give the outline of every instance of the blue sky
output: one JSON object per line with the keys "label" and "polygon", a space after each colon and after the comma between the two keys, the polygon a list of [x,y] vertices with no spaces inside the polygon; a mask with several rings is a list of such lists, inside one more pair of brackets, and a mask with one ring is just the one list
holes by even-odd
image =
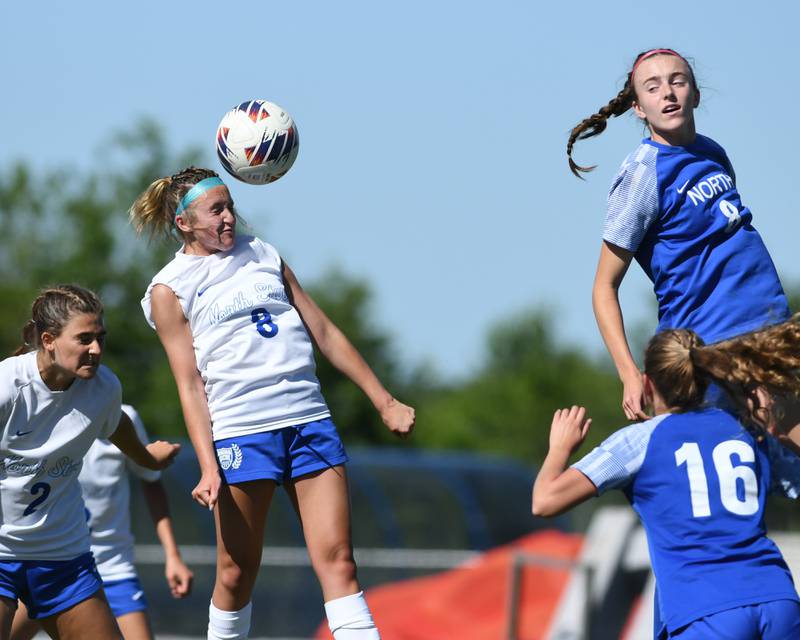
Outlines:
{"label": "blue sky", "polygon": [[[795,154],[794,105],[798,104],[796,31],[800,4],[776,1],[763,8],[751,3],[563,3],[439,1],[391,3],[359,1],[232,4],[140,1],[136,3],[8,4],[0,30],[5,89],[0,114],[5,124],[0,165],[22,158],[41,168],[68,165],[87,167],[99,161],[102,142],[144,115],[162,124],[174,149],[204,145],[210,166],[219,169],[213,150],[213,131],[224,112],[243,100],[259,97],[279,103],[294,116],[300,130],[301,152],[291,173],[268,187],[232,186],[238,207],[263,238],[276,245],[303,282],[313,280],[333,265],[369,280],[375,292],[375,320],[388,329],[405,364],[427,361],[449,377],[466,374],[481,362],[487,327],[528,307],[547,306],[557,315],[560,339],[599,353],[602,349],[591,311],[590,290],[599,246],[607,187],[623,158],[643,134],[633,115],[615,119],[602,137],[577,146],[577,161],[600,166],[584,183],[567,171],[564,149],[569,128],[615,96],[637,51],[668,45],[693,58],[703,91],[697,129],[724,144],[736,168],[739,189],[787,284],[800,283],[800,269],[794,248],[799,228],[793,193]],[[656,326],[649,284],[634,265],[623,287],[623,307],[628,323]]]}

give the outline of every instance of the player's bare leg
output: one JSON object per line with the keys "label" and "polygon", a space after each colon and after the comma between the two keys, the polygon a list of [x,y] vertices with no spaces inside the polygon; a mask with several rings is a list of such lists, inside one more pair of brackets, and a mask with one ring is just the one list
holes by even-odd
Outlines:
{"label": "player's bare leg", "polygon": [[215,510],[217,537],[217,568],[215,585],[209,611],[209,623],[208,638],[214,640],[218,638],[246,638],[249,632],[252,607],[250,603],[253,588],[260,566],[266,517],[276,486],[272,480],[258,480],[232,485],[223,485],[220,489],[219,497]]}
{"label": "player's bare leg", "polygon": [[335,640],[379,640],[378,631],[357,580],[351,537],[350,509],[345,466],[336,466],[297,479],[286,486],[294,501],[302,522],[305,539],[311,561],[323,591],[327,620]]}
{"label": "player's bare leg", "polygon": [[153,640],[154,638],[147,614],[143,611],[134,611],[120,616],[116,618],[118,624],[125,640]]}
{"label": "player's bare leg", "polygon": [[0,597],[0,640],[9,640],[12,623],[17,608],[17,604],[16,600],[1,596]]}
{"label": "player's bare leg", "polygon": [[89,598],[64,611],[40,620],[43,629],[53,638],[57,640],[79,640],[87,638],[94,640],[124,640],[101,589]]}
{"label": "player's bare leg", "polygon": [[268,479],[221,486],[215,514],[217,535],[217,572],[212,601],[218,608],[228,611],[238,610],[249,602],[260,566],[264,535],[265,518],[275,490],[276,484]]}
{"label": "player's bare leg", "polygon": [[42,627],[37,620],[29,618],[26,606],[22,602],[18,602],[17,610],[14,616],[11,631],[11,640],[31,640]]}
{"label": "player's bare leg", "polygon": [[350,509],[345,468],[341,465],[301,477],[287,484],[287,490],[295,503],[302,523],[306,543],[313,568],[317,575],[326,601],[355,593],[360,590],[356,577],[356,567],[353,556],[351,537]]}

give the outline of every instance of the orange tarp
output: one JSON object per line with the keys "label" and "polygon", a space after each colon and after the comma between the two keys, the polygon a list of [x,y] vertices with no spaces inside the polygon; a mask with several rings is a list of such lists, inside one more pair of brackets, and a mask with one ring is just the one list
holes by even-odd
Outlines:
{"label": "orange tarp", "polygon": [[[568,560],[577,558],[583,540],[582,536],[554,531],[541,531],[521,538],[510,544],[489,551],[469,563],[466,568],[459,568],[430,576],[384,585],[370,590],[365,594],[383,640],[503,640],[509,637],[508,621],[513,559],[519,552]],[[525,568],[520,585],[520,604],[516,639],[521,640],[539,640],[546,631],[568,577],[568,571],[532,565]],[[332,637],[324,621],[316,635],[317,640],[330,640]]]}

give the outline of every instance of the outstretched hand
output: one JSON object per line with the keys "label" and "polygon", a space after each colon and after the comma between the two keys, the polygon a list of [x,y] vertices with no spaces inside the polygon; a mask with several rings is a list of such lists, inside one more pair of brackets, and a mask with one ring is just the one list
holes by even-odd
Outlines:
{"label": "outstretched hand", "polygon": [[162,440],[158,440],[147,445],[146,448],[154,460],[153,468],[157,470],[161,470],[171,465],[180,450],[181,445],[176,443],[170,443]]}
{"label": "outstretched hand", "polygon": [[404,439],[408,437],[414,429],[415,423],[415,410],[411,407],[404,404],[393,398],[386,406],[381,409],[380,414],[384,423],[392,433]]}
{"label": "outstretched hand", "polygon": [[570,409],[559,409],[554,414],[551,426],[549,445],[551,450],[560,449],[567,451],[571,455],[584,442],[591,425],[592,419],[586,417],[586,408],[573,405]]}

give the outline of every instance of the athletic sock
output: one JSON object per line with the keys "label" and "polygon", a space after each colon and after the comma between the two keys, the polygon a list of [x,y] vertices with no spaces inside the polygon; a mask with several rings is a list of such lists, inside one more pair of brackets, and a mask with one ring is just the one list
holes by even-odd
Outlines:
{"label": "athletic sock", "polygon": [[362,591],[329,601],[324,604],[329,626],[335,640],[381,640]]}
{"label": "athletic sock", "polygon": [[252,603],[248,603],[245,607],[237,611],[224,611],[219,609],[211,602],[209,608],[208,640],[245,640],[248,636],[250,628],[251,618]]}

